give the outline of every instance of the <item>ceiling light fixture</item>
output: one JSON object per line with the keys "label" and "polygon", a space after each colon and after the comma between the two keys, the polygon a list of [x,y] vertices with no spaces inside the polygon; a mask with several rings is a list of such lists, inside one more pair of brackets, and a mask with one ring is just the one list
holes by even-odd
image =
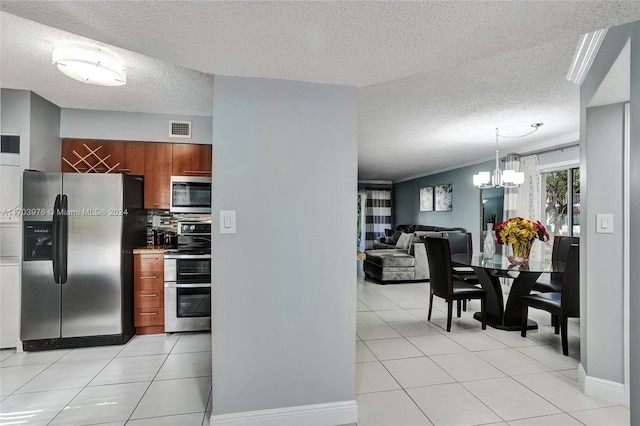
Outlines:
{"label": "ceiling light fixture", "polygon": [[581,35],[572,62],[571,66],[566,78],[571,82],[578,85],[582,84],[605,37],[608,29],[602,29],[593,32]]}
{"label": "ceiling light fixture", "polygon": [[74,79],[85,83],[106,86],[121,86],[126,84],[126,72],[119,58],[113,53],[100,47],[77,43],[72,43],[54,47],[52,57],[52,61],[62,73]]}
{"label": "ceiling light fixture", "polygon": [[524,173],[513,170],[506,170],[502,171],[499,166],[499,137],[508,138],[521,138],[529,135],[537,131],[544,123],[535,123],[530,126],[535,129],[525,134],[518,136],[508,136],[500,135],[497,127],[496,130],[495,161],[495,169],[492,173],[487,171],[483,171],[473,175],[473,185],[481,189],[492,188],[511,188],[516,187],[524,183]]}

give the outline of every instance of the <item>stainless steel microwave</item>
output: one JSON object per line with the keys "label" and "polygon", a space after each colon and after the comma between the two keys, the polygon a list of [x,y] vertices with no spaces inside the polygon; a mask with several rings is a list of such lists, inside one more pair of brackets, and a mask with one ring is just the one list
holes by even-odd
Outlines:
{"label": "stainless steel microwave", "polygon": [[211,213],[211,177],[175,176],[171,176],[170,211],[178,213]]}

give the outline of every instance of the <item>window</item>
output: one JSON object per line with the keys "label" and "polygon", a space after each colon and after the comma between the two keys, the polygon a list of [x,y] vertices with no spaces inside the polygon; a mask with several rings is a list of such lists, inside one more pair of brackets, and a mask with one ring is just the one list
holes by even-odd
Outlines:
{"label": "window", "polygon": [[551,237],[556,235],[571,236],[580,236],[580,168],[569,168],[571,169],[558,170],[545,173],[542,173],[542,180],[543,216],[545,219],[545,225]]}

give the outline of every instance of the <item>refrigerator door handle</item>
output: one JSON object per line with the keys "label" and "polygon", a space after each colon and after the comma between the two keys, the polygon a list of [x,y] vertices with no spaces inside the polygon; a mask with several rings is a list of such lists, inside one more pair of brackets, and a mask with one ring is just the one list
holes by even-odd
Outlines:
{"label": "refrigerator door handle", "polygon": [[53,212],[52,235],[52,260],[53,274],[56,285],[60,283],[59,268],[59,250],[60,228],[60,219],[59,212],[61,200],[61,196],[59,193],[54,201]]}
{"label": "refrigerator door handle", "polygon": [[60,248],[59,252],[60,256],[59,258],[60,262],[59,271],[60,269],[60,284],[66,284],[67,280],[67,270],[68,258],[67,254],[68,250],[68,200],[67,195],[63,194],[61,203],[62,207],[62,214],[60,220],[61,225],[60,228],[61,229],[60,236]]}

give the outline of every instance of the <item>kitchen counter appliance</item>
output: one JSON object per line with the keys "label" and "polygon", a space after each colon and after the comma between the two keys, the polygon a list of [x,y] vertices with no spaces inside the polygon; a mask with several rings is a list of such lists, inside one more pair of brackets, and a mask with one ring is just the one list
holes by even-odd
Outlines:
{"label": "kitchen counter appliance", "polygon": [[165,251],[164,271],[165,285],[165,332],[174,332],[211,330],[211,221],[205,221],[178,222],[178,245],[176,249],[169,249]]}
{"label": "kitchen counter appliance", "polygon": [[211,213],[211,191],[212,181],[211,177],[177,176],[171,176],[170,209],[171,213]]}
{"label": "kitchen counter appliance", "polygon": [[117,174],[47,173],[26,170],[23,175],[23,245],[21,311],[21,327],[20,334],[24,350],[29,351],[126,343],[135,333],[133,323],[133,248],[144,245],[146,217],[143,207],[143,182],[129,176]]}

